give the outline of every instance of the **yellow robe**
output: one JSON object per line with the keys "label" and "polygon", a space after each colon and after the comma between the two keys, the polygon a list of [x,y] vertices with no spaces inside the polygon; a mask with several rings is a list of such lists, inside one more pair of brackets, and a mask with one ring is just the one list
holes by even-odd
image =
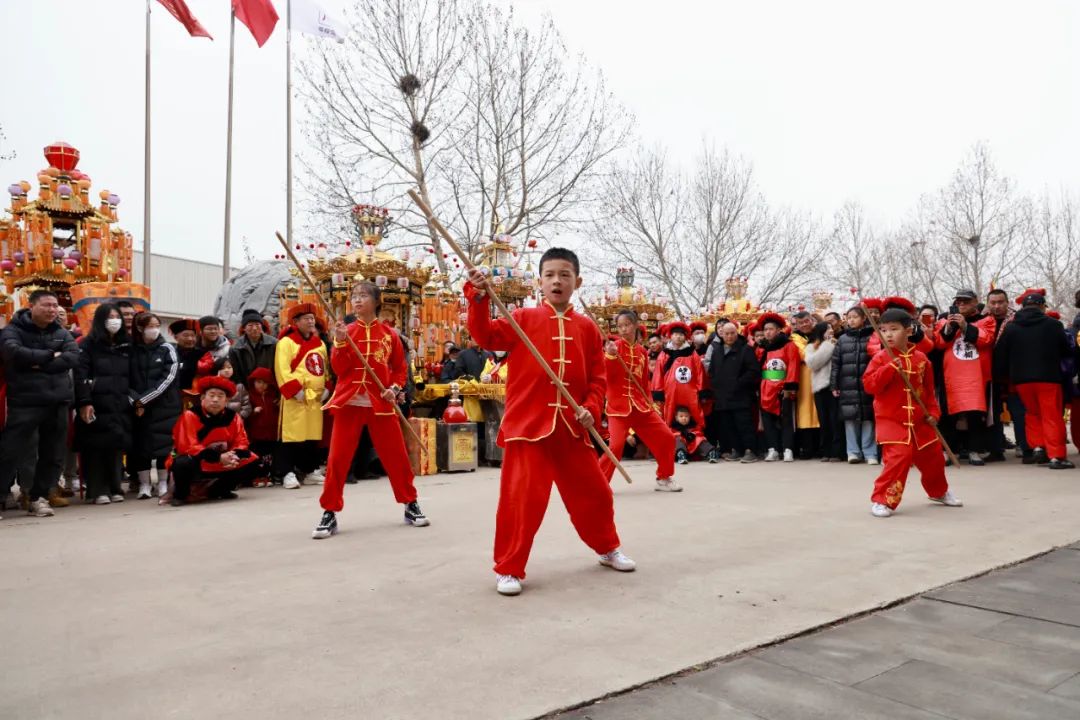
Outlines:
{"label": "yellow robe", "polygon": [[280,402],[280,429],[282,442],[297,442],[322,439],[323,425],[322,396],[325,388],[328,365],[326,347],[321,341],[314,350],[309,350],[293,371],[291,365],[301,346],[293,336],[286,336],[278,340],[275,356],[275,373],[279,388],[293,381],[299,382],[304,394],[302,402],[283,395]]}
{"label": "yellow robe", "polygon": [[805,362],[805,351],[808,341],[804,336],[793,332],[791,336],[792,341],[798,349],[802,360],[799,373],[799,384],[796,409],[796,428],[801,429],[820,428],[819,419],[816,410],[812,385],[812,370]]}

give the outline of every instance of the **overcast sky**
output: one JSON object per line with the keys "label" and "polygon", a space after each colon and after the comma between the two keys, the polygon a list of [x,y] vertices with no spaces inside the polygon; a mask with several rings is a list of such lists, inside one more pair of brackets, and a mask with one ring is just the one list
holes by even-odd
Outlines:
{"label": "overcast sky", "polygon": [[[973,142],[988,141],[1000,166],[1030,192],[1067,186],[1080,192],[1080,4],[1069,0],[867,2],[863,0],[714,1],[525,0],[515,4],[524,22],[550,11],[569,45],[603,70],[614,93],[636,115],[641,139],[668,145],[676,159],[689,159],[705,139],[731,148],[754,162],[758,181],[771,203],[805,208],[826,219],[847,199],[861,200],[878,223],[898,222],[923,192],[942,185]],[[122,196],[121,221],[142,242],[144,0],[2,0],[0,56],[7,75],[0,124],[8,137],[0,151],[17,151],[17,159],[0,163],[0,184],[34,177],[45,164],[40,149],[56,139],[78,146],[95,191],[106,188]],[[182,27],[154,2],[153,25],[153,251],[220,262],[222,250],[229,0],[186,0],[215,40],[189,38]],[[274,230],[285,228],[285,0],[274,0],[283,21],[262,50],[238,24],[233,197],[233,262],[242,264],[241,238],[246,236],[259,258],[275,253]],[[341,9],[346,0],[325,0],[327,9]]]}

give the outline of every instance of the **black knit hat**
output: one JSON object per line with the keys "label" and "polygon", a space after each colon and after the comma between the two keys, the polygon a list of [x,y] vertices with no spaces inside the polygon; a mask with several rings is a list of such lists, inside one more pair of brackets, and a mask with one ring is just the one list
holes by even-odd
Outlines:
{"label": "black knit hat", "polygon": [[258,310],[252,309],[245,309],[242,314],[240,325],[241,330],[249,323],[254,322],[263,325],[263,319],[262,315]]}

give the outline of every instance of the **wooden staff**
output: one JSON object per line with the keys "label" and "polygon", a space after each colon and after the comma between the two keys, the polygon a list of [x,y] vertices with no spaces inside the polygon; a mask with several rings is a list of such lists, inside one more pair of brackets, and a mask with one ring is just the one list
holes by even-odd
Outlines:
{"label": "wooden staff", "polygon": [[[662,416],[652,402],[651,393],[645,391],[629,367],[618,352],[616,352],[616,357],[623,369],[632,381],[637,390],[641,393],[652,410],[663,421]],[[584,300],[580,301],[585,314],[596,324],[603,338],[605,331],[603,327],[589,309]]]}
{"label": "wooden staff", "polygon": [[[876,320],[861,298],[859,304],[863,310],[881,344],[883,350],[885,350],[893,363],[898,363],[898,358],[882,333]],[[926,418],[932,417],[928,409],[903,370],[902,365],[898,369],[898,374],[921,410]],[[932,426],[948,457],[954,466],[959,467],[959,460],[952,450],[935,422]]]}
{"label": "wooden staff", "polygon": [[[310,276],[293,252],[287,241],[283,237],[280,232],[275,232],[276,236],[304,280],[312,289],[329,320],[336,326],[337,318],[331,307],[327,302]],[[346,333],[346,341],[356,356],[361,362],[363,367],[378,389],[381,394],[388,389],[379,378],[350,335]],[[395,400],[390,403],[402,424],[412,436],[423,454],[427,456],[427,451],[419,437],[406,418]]]}
{"label": "wooden staff", "polygon": [[[501,299],[495,294],[489,281],[485,277],[485,291],[540,366],[575,413],[579,414],[582,408],[574,399],[559,377],[551,368],[528,336],[516,321]],[[417,193],[410,189],[408,193],[410,197],[426,217],[431,227],[435,229],[464,263],[467,269],[476,269],[476,267],[440,222],[435,217],[433,212]],[[588,430],[594,440],[628,483],[632,483],[632,479],[593,426],[589,426]]]}

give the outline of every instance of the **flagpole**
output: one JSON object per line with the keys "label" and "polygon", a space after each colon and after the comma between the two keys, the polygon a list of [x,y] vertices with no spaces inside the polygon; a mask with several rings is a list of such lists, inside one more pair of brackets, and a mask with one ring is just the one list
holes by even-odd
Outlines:
{"label": "flagpole", "polygon": [[151,284],[151,135],[151,0],[146,1],[145,56],[145,98],[144,121],[144,211],[143,234],[143,284],[149,288]]}
{"label": "flagpole", "polygon": [[236,19],[235,11],[231,9],[230,18],[230,32],[228,86],[227,133],[226,160],[226,171],[223,266],[222,271],[223,283],[229,279],[230,271],[231,190],[232,170],[233,111],[235,24]]}
{"label": "flagpole", "polygon": [[292,163],[293,159],[292,144],[291,60],[291,0],[287,0],[286,7],[287,20],[286,43],[286,60],[287,70],[286,97],[287,151],[286,171],[287,175],[287,211],[286,236],[290,244],[293,242],[293,180]]}

